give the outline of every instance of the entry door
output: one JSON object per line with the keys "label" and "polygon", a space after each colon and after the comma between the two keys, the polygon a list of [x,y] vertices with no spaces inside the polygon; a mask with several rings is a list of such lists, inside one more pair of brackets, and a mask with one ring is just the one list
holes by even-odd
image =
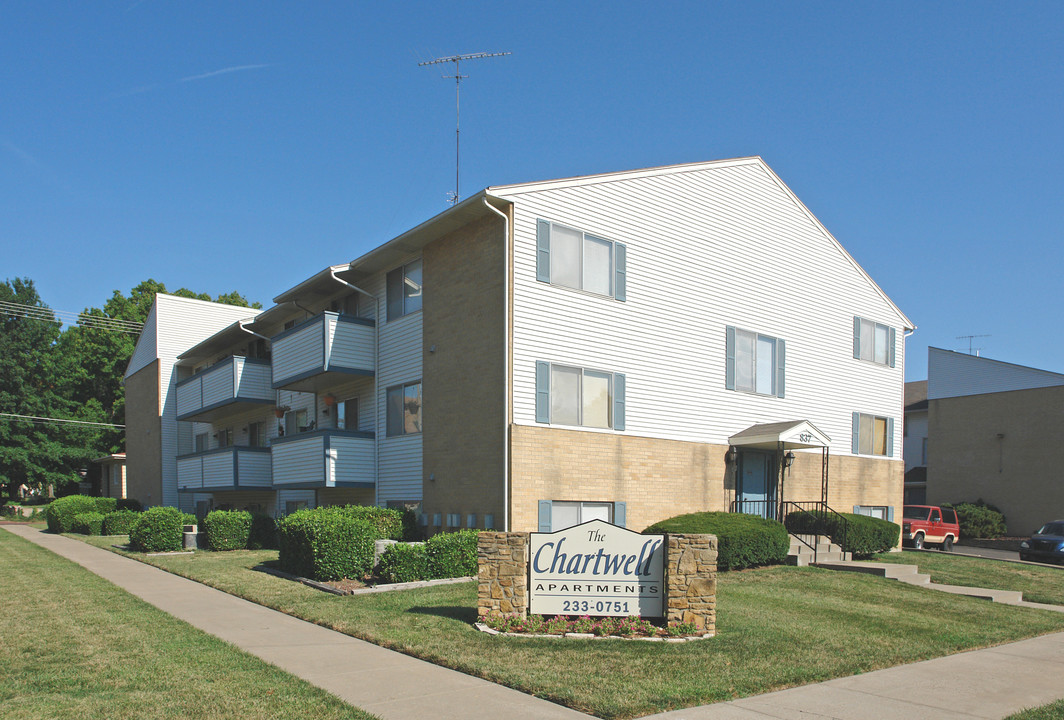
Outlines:
{"label": "entry door", "polygon": [[740,512],[759,515],[763,517],[774,517],[774,487],[771,481],[772,475],[772,456],[766,453],[746,451],[741,453],[739,469],[740,473],[738,489]]}

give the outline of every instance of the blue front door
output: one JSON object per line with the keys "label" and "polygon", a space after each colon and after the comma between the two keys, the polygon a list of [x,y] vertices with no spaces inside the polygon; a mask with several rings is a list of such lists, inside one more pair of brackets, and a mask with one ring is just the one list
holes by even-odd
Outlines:
{"label": "blue front door", "polygon": [[774,498],[774,487],[771,481],[773,460],[771,455],[767,453],[745,451],[740,454],[738,494],[740,512],[755,514],[764,517],[775,517],[773,504]]}

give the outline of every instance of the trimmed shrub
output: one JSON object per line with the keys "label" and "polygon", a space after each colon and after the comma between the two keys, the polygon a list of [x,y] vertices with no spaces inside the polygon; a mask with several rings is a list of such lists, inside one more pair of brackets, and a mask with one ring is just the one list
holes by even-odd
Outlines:
{"label": "trimmed shrub", "polygon": [[97,536],[102,534],[102,528],[105,516],[98,512],[80,513],[74,517],[72,525],[73,532],[79,533],[85,535]]}
{"label": "trimmed shrub", "polygon": [[117,509],[117,501],[115,498],[103,497],[94,498],[96,506],[95,511],[103,515],[113,512]]}
{"label": "trimmed shrub", "polygon": [[643,534],[675,533],[716,535],[718,540],[718,570],[728,570],[767,565],[782,564],[786,559],[791,544],[786,528],[777,521],[746,514],[722,512],[702,512],[677,516],[654,524],[644,530]]}
{"label": "trimmed shrub", "polygon": [[981,498],[974,503],[958,503],[953,506],[957,514],[961,538],[994,538],[1004,536],[1006,532],[1006,519],[1002,512],[996,507],[987,503]]}
{"label": "trimmed shrub", "polygon": [[279,541],[279,563],[283,571],[317,580],[336,580],[344,578],[360,578],[371,570],[374,558],[374,541],[378,539],[376,529],[364,518],[356,517],[345,508],[300,509],[277,522]]}
{"label": "trimmed shrub", "polygon": [[785,524],[788,531],[795,534],[820,534],[828,536],[833,543],[839,544],[843,551],[851,553],[856,557],[866,557],[876,553],[889,551],[898,545],[901,529],[899,524],[876,518],[849,513],[834,513],[818,511],[801,511],[790,513],[785,519]]}
{"label": "trimmed shrub", "polygon": [[134,499],[119,499],[117,502],[117,510],[130,510],[138,513],[143,511],[142,503],[138,500]]}
{"label": "trimmed shrub", "polygon": [[411,539],[408,535],[406,513],[411,517],[409,523],[416,533],[416,519],[411,511],[406,511],[395,509],[372,506],[357,506],[349,505],[337,508],[353,517],[366,521],[373,529],[377,539],[390,539],[399,541]]}
{"label": "trimmed shrub", "polygon": [[272,516],[253,512],[247,547],[251,549],[278,549],[278,541],[277,522]]}
{"label": "trimmed shrub", "polygon": [[104,516],[102,530],[102,535],[128,535],[134,523],[138,520],[140,513],[125,509],[121,509],[114,512],[109,513]]}
{"label": "trimmed shrub", "polygon": [[151,508],[142,513],[130,530],[130,543],[133,549],[145,552],[160,552],[177,551],[183,549],[183,525],[196,523],[194,517],[172,507],[159,506]]}
{"label": "trimmed shrub", "polygon": [[48,530],[53,533],[67,533],[73,531],[73,523],[75,516],[83,513],[96,512],[97,508],[96,498],[80,495],[69,495],[53,501],[47,508],[46,515]]}
{"label": "trimmed shrub", "polygon": [[379,568],[379,573],[382,580],[387,583],[394,583],[411,582],[426,579],[428,575],[428,558],[424,544],[416,544],[398,543],[387,547],[380,559]]}
{"label": "trimmed shrub", "polygon": [[214,510],[207,514],[203,522],[208,546],[211,550],[224,551],[243,549],[247,549],[252,523],[252,516],[250,512],[237,510],[228,511],[224,510]]}
{"label": "trimmed shrub", "polygon": [[467,529],[454,532],[436,534],[428,539],[424,546],[427,559],[428,579],[463,577],[478,574],[477,551],[478,531]]}

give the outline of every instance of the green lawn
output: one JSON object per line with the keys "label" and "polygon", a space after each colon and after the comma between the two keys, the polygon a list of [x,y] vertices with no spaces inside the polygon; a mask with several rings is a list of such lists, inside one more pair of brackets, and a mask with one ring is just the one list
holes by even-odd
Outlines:
{"label": "green lawn", "polygon": [[[779,567],[721,574],[718,586],[718,637],[682,644],[491,637],[474,631],[476,586],[472,583],[350,597],[338,597],[250,569],[277,556],[276,550],[150,557],[145,561],[254,601],[370,641],[522,690],[602,717],[623,718],[730,699],[877,669],[1064,629],[1064,615],[1003,605],[945,594],[865,575],[806,568]],[[109,547],[121,540],[92,538],[92,543]]]}
{"label": "green lawn", "polygon": [[904,551],[900,553],[884,553],[873,557],[874,561],[917,565],[920,572],[931,576],[931,582],[984,588],[1022,591],[1025,600],[1033,602],[1064,605],[1064,568],[1045,567],[937,552]]}
{"label": "green lawn", "polygon": [[38,720],[64,718],[120,720],[124,718],[174,720],[189,718],[233,718],[271,720],[275,718],[369,720],[374,717],[145,603],[72,562],[0,529],[0,593],[8,616],[0,626],[0,647],[5,655],[0,667],[0,715],[10,720]]}
{"label": "green lawn", "polygon": [[1060,720],[1064,719],[1064,699],[1056,702],[1036,708],[1029,709],[1009,716],[1006,720]]}

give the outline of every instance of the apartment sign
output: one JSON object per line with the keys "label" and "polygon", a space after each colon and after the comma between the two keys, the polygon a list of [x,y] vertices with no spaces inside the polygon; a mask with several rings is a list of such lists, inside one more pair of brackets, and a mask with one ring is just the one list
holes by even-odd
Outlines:
{"label": "apartment sign", "polygon": [[529,613],[545,615],[572,615],[664,617],[664,535],[642,535],[601,520],[595,520],[553,533],[529,533]]}

